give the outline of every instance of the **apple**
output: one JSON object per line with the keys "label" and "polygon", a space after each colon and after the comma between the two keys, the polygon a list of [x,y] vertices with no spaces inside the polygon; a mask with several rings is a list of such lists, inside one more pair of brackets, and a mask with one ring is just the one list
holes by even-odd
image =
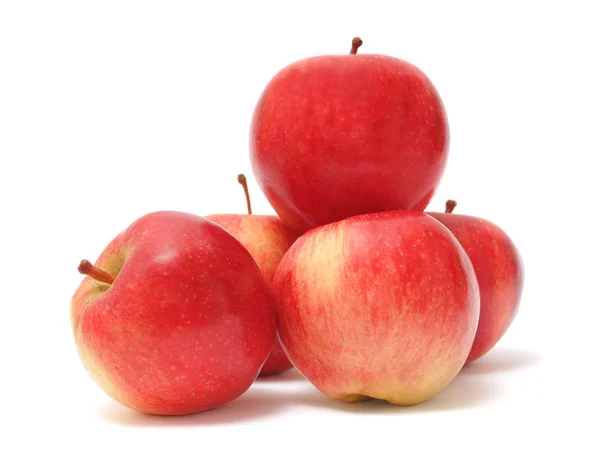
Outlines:
{"label": "apple", "polygon": [[458,240],[471,260],[477,277],[481,299],[479,324],[472,349],[466,363],[472,362],[486,354],[502,337],[512,322],[518,310],[524,283],[524,271],[521,257],[515,245],[504,231],[494,224],[484,219],[471,216],[452,214],[457,202],[450,200],[446,202],[446,213],[427,212],[450,230]]}
{"label": "apple", "polygon": [[[276,268],[286,252],[299,235],[295,232],[287,228],[277,216],[255,215],[252,212],[246,176],[239,174],[238,181],[245,190],[248,215],[232,214],[222,214],[210,215],[206,218],[220,225],[240,241],[253,257],[269,285],[271,285]],[[291,368],[292,364],[285,354],[277,337],[270,354],[262,368],[259,376],[266,376],[279,374]]]}
{"label": "apple", "polygon": [[72,298],[71,319],[77,349],[86,369],[107,394],[126,406],[147,414],[179,415],[200,412],[227,403],[244,393],[256,378],[271,349],[276,333],[276,316],[274,303],[265,280],[249,253],[237,240],[216,224],[198,216],[180,212],[158,212],[144,215],[111,241],[94,265],[84,259],[78,269],[86,276]]}
{"label": "apple", "polygon": [[293,63],[277,73],[264,90],[254,110],[250,135],[251,164],[258,183],[284,224],[300,232],[355,215],[391,210],[424,210],[436,190],[446,165],[449,142],[449,132],[445,109],[435,88],[426,75],[410,63],[386,55],[356,54],[362,40],[354,38],[351,54],[313,57]]}
{"label": "apple", "polygon": [[417,211],[390,211],[353,217],[308,231],[295,242],[279,264],[274,280],[274,292],[278,310],[280,339],[293,365],[323,393],[332,398],[348,402],[377,398],[399,405],[409,405],[422,402],[442,390],[460,371],[470,351],[476,331],[479,313],[479,295],[475,274],[467,255],[451,232],[432,217]]}

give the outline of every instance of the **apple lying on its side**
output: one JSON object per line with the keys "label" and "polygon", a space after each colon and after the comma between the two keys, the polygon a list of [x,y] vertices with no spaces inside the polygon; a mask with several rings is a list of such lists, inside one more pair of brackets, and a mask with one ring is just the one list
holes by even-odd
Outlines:
{"label": "apple lying on its side", "polygon": [[233,237],[214,223],[200,217],[180,212],[156,212],[140,218],[110,243],[94,265],[84,259],[79,269],[86,276],[72,298],[71,318],[77,349],[88,372],[109,395],[124,405],[143,413],[173,415],[203,411],[227,403],[244,393],[256,378],[272,346],[276,331],[275,307],[265,280],[247,250]]}
{"label": "apple lying on its side", "polygon": [[284,224],[301,232],[314,227],[356,215],[389,210],[424,210],[436,189],[445,168],[449,141],[449,130],[444,106],[433,85],[424,73],[411,64],[390,56],[356,53],[362,41],[355,37],[351,54],[314,57],[295,62],[279,72],[265,88],[255,108],[251,127],[250,148],[252,165],[257,181]]}
{"label": "apple lying on its side", "polygon": [[457,202],[450,200],[446,202],[446,213],[427,212],[438,220],[454,234],[468,255],[473,265],[479,285],[481,303],[479,324],[475,340],[467,361],[469,363],[479,358],[489,351],[505,333],[516,315],[520,302],[524,280],[524,271],[521,257],[516,247],[506,233],[493,223],[480,218],[452,213]]}
{"label": "apple lying on its side", "polygon": [[471,348],[478,322],[479,298],[476,278],[470,261],[454,236],[441,224],[424,213],[413,211],[393,211],[357,216],[312,230],[299,238],[285,255],[276,272],[274,286],[279,318],[279,335],[288,355],[296,368],[323,393],[333,398],[348,402],[379,398],[401,406],[422,402],[442,390],[460,371]]}
{"label": "apple lying on its side", "polygon": [[[252,213],[246,177],[242,173],[238,177],[238,182],[243,186],[246,197],[248,215],[234,214],[222,214],[210,215],[205,217],[220,225],[240,241],[253,257],[264,276],[268,285],[271,285],[276,268],[286,252],[299,235],[295,232],[287,228],[277,216],[257,215]],[[270,354],[262,368],[259,376],[266,376],[278,374],[290,369],[292,365],[282,348],[278,339],[276,338]]]}

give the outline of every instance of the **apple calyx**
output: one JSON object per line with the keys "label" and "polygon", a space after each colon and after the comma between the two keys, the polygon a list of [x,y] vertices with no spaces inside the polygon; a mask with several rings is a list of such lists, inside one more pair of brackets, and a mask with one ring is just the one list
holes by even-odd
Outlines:
{"label": "apple calyx", "polygon": [[446,202],[445,213],[451,214],[457,205],[457,201],[453,200],[447,200]]}
{"label": "apple calyx", "polygon": [[238,174],[238,183],[242,185],[245,194],[247,206],[247,211],[249,215],[252,215],[252,212],[250,198],[248,189],[247,180],[244,174]]}
{"label": "apple calyx", "polygon": [[363,43],[362,39],[359,37],[354,37],[352,41],[352,47],[350,53],[351,54],[356,54],[358,50],[358,49]]}
{"label": "apple calyx", "polygon": [[80,263],[78,267],[78,271],[82,274],[88,276],[97,281],[105,283],[110,285],[114,282],[115,278],[109,273],[101,269],[94,265],[88,260],[84,259]]}

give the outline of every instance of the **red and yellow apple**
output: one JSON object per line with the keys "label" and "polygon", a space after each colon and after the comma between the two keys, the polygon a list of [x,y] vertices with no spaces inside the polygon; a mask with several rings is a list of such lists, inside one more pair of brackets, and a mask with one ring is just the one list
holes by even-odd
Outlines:
{"label": "red and yellow apple", "polygon": [[[248,214],[220,214],[210,215],[206,218],[220,225],[240,241],[253,257],[270,287],[276,268],[286,252],[299,235],[295,232],[287,228],[277,216],[257,215],[252,214],[246,177],[241,173],[237,179],[243,187],[246,195]],[[285,354],[277,337],[270,354],[260,372],[260,376],[266,376],[278,374],[290,369],[292,365]]]}
{"label": "red and yellow apple", "polygon": [[494,224],[481,218],[451,213],[456,205],[455,201],[449,200],[446,204],[446,213],[427,212],[450,230],[458,240],[471,260],[478,282],[481,302],[479,323],[473,346],[466,363],[474,361],[484,355],[497,343],[507,330],[516,315],[520,302],[524,280],[524,271],[521,257],[515,245],[504,231]]}
{"label": "red and yellow apple", "polygon": [[249,253],[237,240],[216,224],[198,216],[179,212],[156,212],[140,218],[110,243],[94,265],[84,260],[79,271],[87,275],[72,298],[71,320],[78,352],[88,372],[106,393],[122,404],[143,413],[173,415],[199,412],[227,403],[244,393],[256,378],[272,347],[276,332],[276,317],[274,303],[265,280]]}
{"label": "red and yellow apple", "polygon": [[424,73],[411,64],[391,56],[355,53],[363,41],[355,37],[351,54],[313,57],[293,63],[277,73],[264,90],[256,106],[251,124],[250,149],[253,171],[261,188],[285,225],[300,232],[355,215],[398,209],[411,210],[424,210],[435,191],[445,168],[449,141],[449,130],[444,106],[434,86]]}
{"label": "red and yellow apple", "polygon": [[460,371],[470,351],[476,331],[479,313],[479,295],[475,274],[467,255],[451,232],[430,216],[417,211],[394,211],[356,216],[311,230],[300,237],[285,255],[277,269],[273,284],[279,319],[279,335],[285,350],[295,367],[322,392],[332,398],[348,402],[377,398],[399,405],[415,404],[430,398],[444,388]]}

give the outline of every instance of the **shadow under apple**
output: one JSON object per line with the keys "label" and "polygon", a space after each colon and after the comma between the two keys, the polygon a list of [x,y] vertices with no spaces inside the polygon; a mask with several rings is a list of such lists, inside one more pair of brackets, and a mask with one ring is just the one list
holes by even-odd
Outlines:
{"label": "shadow under apple", "polygon": [[133,427],[148,427],[152,426],[169,427],[195,427],[205,425],[214,425],[240,423],[248,422],[252,420],[276,415],[284,408],[288,398],[282,403],[282,395],[276,391],[263,388],[253,385],[249,390],[234,401],[214,409],[195,414],[179,416],[163,416],[143,414],[125,407],[112,400],[105,403],[98,411],[98,415],[107,422],[115,424]]}
{"label": "shadow under apple", "polygon": [[156,426],[169,427],[182,427],[242,423],[274,416],[291,408],[311,407],[360,414],[405,415],[440,411],[470,409],[490,404],[502,397],[503,391],[502,384],[495,380],[495,376],[489,375],[526,369],[542,362],[542,357],[537,353],[520,349],[498,348],[479,360],[464,368],[454,380],[439,394],[426,402],[413,406],[394,406],[384,401],[376,400],[350,404],[330,399],[319,391],[297,370],[293,369],[279,375],[259,378],[246,393],[230,403],[212,410],[192,415],[182,416],[160,416],[144,415],[124,407],[113,401],[109,401],[100,408],[98,413],[101,418],[110,423],[134,427]]}
{"label": "shadow under apple", "polygon": [[461,374],[466,375],[494,374],[525,369],[533,366],[542,362],[543,358],[539,353],[522,349],[498,347],[493,349],[487,354],[481,358],[463,368]]}
{"label": "shadow under apple", "polygon": [[543,358],[538,353],[520,349],[498,348],[479,360],[464,368],[459,374],[442,392],[425,402],[412,406],[394,406],[382,400],[373,400],[356,403],[345,403],[328,398],[311,386],[294,395],[296,402],[306,404],[314,407],[331,409],[345,412],[367,414],[404,415],[440,411],[470,409],[486,405],[491,403],[502,397],[503,391],[502,385],[487,375],[519,370],[531,367],[541,362]]}
{"label": "shadow under apple", "polygon": [[328,398],[311,386],[312,389],[305,389],[295,395],[296,402],[319,408],[323,408],[352,413],[367,414],[402,415],[438,411],[468,409],[491,403],[500,397],[502,392],[500,385],[490,380],[478,379],[463,376],[459,374],[442,392],[425,402],[412,406],[395,406],[385,401],[373,399],[368,401],[353,403],[345,403]]}

